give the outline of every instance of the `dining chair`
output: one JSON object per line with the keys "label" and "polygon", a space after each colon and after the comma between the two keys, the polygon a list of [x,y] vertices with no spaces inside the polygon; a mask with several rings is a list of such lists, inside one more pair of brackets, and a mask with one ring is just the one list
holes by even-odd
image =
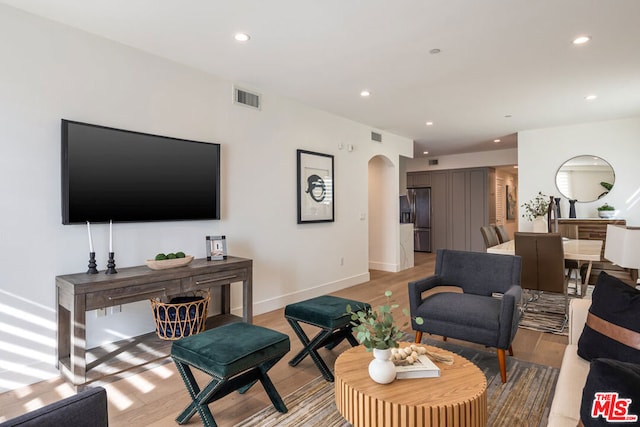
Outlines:
{"label": "dining chair", "polygon": [[485,244],[486,248],[498,245],[500,242],[498,236],[494,227],[492,226],[482,226],[481,231]]}
{"label": "dining chair", "polygon": [[564,265],[564,250],[562,236],[558,233],[546,233],[516,232],[514,236],[515,244],[515,254],[522,257],[521,287],[538,293],[545,292],[563,294],[565,298],[564,311],[564,320],[558,332],[563,330],[567,322],[568,306],[568,299],[567,286]]}
{"label": "dining chair", "polygon": [[512,240],[509,234],[509,233],[504,225],[496,225],[495,228],[496,233],[500,242],[500,243],[504,243],[508,241]]}
{"label": "dining chair", "polygon": [[[575,271],[576,295],[579,294],[578,290],[581,290],[582,286],[578,286],[578,279],[581,285],[585,283],[588,265],[575,260],[565,260],[565,268],[567,271],[567,276],[570,281]],[[559,224],[558,231],[563,238],[574,239],[579,239],[579,226],[571,224]]]}

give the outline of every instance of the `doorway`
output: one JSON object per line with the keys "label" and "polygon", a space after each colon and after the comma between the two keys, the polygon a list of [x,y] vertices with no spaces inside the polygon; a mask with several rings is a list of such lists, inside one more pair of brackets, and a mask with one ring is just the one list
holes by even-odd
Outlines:
{"label": "doorway", "polygon": [[394,272],[399,271],[400,259],[399,230],[399,204],[398,200],[399,186],[398,169],[389,158],[378,154],[368,161],[368,235],[369,265],[370,269]]}

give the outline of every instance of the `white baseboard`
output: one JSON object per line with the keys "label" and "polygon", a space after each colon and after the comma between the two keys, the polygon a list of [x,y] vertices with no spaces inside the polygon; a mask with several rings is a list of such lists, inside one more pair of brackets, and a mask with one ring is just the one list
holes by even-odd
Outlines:
{"label": "white baseboard", "polygon": [[[370,280],[370,274],[367,272],[337,281],[324,284],[311,288],[265,300],[254,302],[253,307],[254,315],[258,315],[282,308],[289,304],[324,295],[350,287]],[[242,316],[242,307],[231,308],[232,314]]]}
{"label": "white baseboard", "polygon": [[398,264],[386,263],[382,262],[370,261],[369,264],[369,268],[375,270],[390,272],[397,272],[401,271],[399,266]]}

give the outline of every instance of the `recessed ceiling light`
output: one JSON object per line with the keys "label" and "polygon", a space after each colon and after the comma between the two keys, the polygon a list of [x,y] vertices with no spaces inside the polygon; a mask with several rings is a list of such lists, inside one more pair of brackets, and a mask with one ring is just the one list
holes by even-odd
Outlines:
{"label": "recessed ceiling light", "polygon": [[441,49],[435,48],[434,48],[429,51],[430,54],[437,54],[441,52]]}
{"label": "recessed ceiling light", "polygon": [[363,97],[368,97],[372,94],[367,90],[364,90],[360,92],[360,96]]}
{"label": "recessed ceiling light", "polygon": [[586,96],[583,98],[587,101],[592,101],[596,99],[597,99],[597,95],[593,94],[590,94]]}
{"label": "recessed ceiling light", "polygon": [[250,35],[246,33],[237,33],[234,35],[234,39],[239,42],[246,42],[250,40]]}
{"label": "recessed ceiling light", "polygon": [[511,114],[507,114],[503,116],[506,118],[510,118],[513,116]]}
{"label": "recessed ceiling light", "polygon": [[426,126],[433,126],[434,123],[431,121],[427,121],[426,124]]}
{"label": "recessed ceiling light", "polygon": [[580,45],[588,43],[590,40],[591,42],[591,37],[586,35],[584,35],[582,36],[577,37],[573,40],[573,44],[578,45]]}
{"label": "recessed ceiling light", "polygon": [[426,155],[430,153],[428,151],[424,151],[424,152],[422,153]]}
{"label": "recessed ceiling light", "polygon": [[502,141],[499,139],[494,139],[493,141],[494,143],[498,143]]}

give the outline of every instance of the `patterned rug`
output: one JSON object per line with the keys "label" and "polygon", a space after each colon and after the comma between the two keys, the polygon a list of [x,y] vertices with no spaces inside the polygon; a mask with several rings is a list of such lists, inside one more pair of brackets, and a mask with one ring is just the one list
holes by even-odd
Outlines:
{"label": "patterned rug", "polygon": [[[568,335],[568,329],[566,325],[562,328],[565,319],[564,315],[565,299],[563,294],[549,293],[540,293],[538,298],[528,303],[526,309],[520,322],[519,327],[543,332],[549,332],[561,335]],[[587,287],[586,297],[590,296],[593,290],[593,285]],[[580,297],[571,294],[572,290],[570,290],[569,299]]]}
{"label": "patterned rug", "polygon": [[[520,361],[512,357],[507,357],[507,384],[501,383],[496,352],[481,351],[437,340],[427,339],[423,343],[443,348],[461,355],[476,364],[484,373],[487,378],[488,427],[533,427],[546,426],[549,410],[558,373],[558,369]],[[289,413],[281,414],[271,406],[239,423],[236,427],[351,427],[337,411],[334,400],[334,384],[326,382],[322,377],[318,377],[284,398]]]}

